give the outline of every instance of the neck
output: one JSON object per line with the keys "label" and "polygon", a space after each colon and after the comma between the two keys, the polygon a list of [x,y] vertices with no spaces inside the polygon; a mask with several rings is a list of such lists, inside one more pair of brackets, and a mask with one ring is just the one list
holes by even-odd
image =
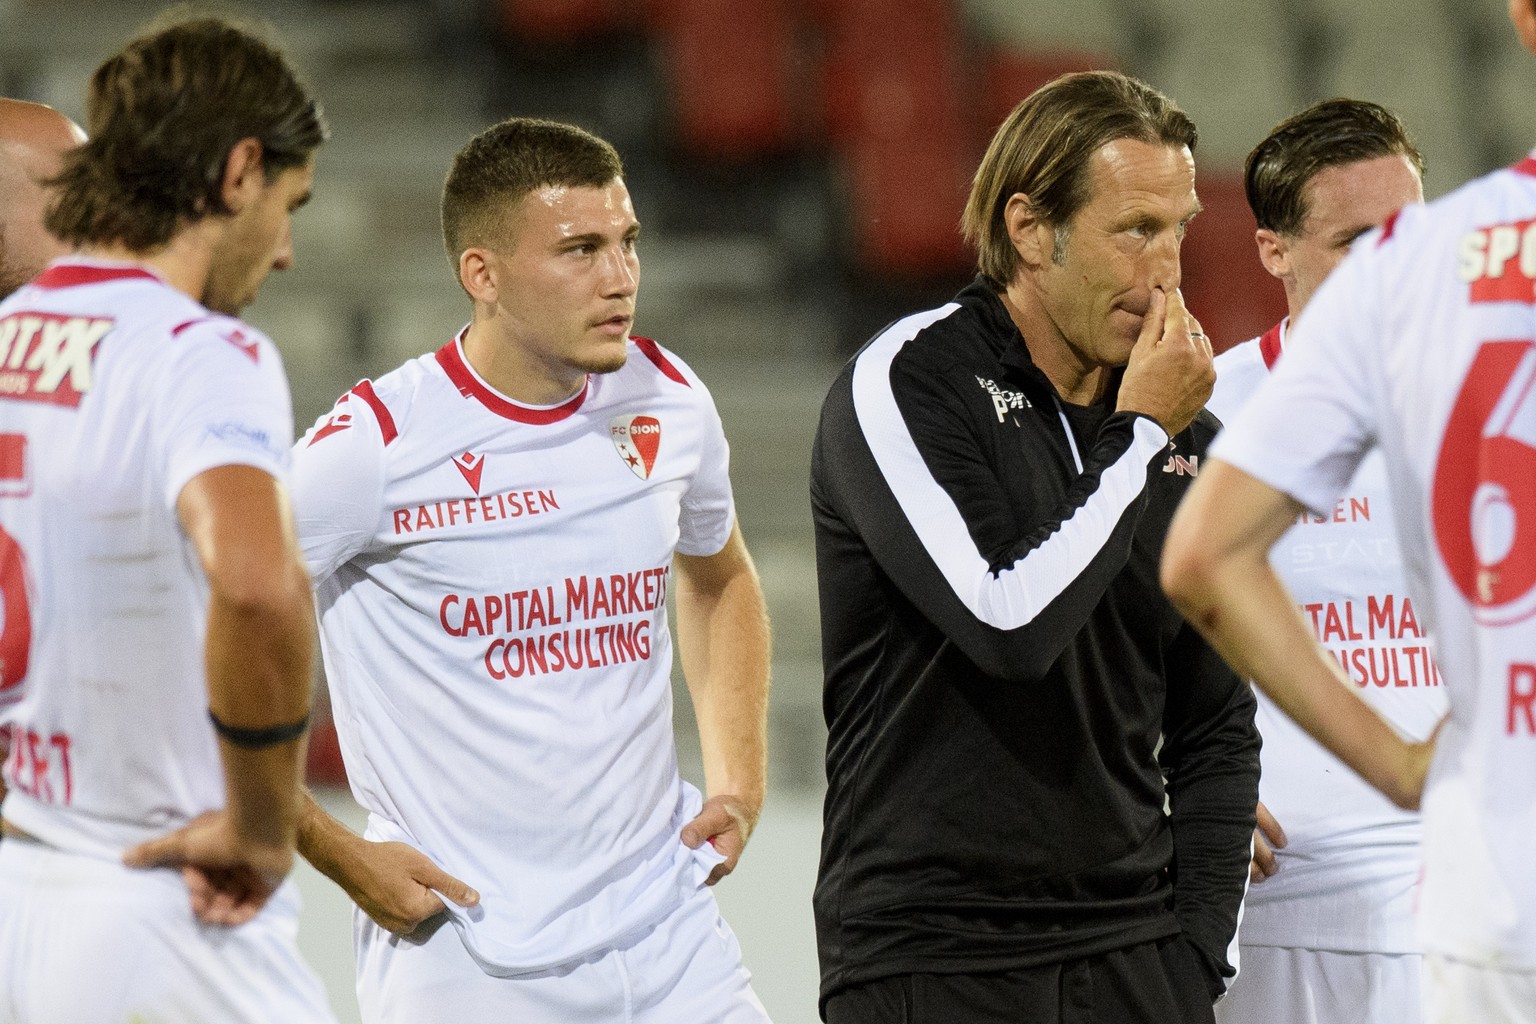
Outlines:
{"label": "neck", "polygon": [[1003,303],[1020,334],[1033,362],[1044,373],[1062,400],[1075,405],[1093,405],[1103,397],[1109,385],[1111,367],[1087,361],[1065,337],[1050,316],[1042,307],[1035,292],[1016,279],[1001,296]]}
{"label": "neck", "polygon": [[197,225],[179,232],[164,246],[148,250],[136,250],[119,243],[83,246],[78,250],[81,256],[139,264],[155,271],[173,287],[199,303],[203,302],[211,270],[213,254],[213,243]]}
{"label": "neck", "polygon": [[562,365],[554,365],[529,354],[499,330],[495,321],[487,321],[477,315],[462,339],[465,359],[479,376],[496,391],[523,404],[538,406],[557,405],[575,396],[585,384],[587,374],[579,369]]}

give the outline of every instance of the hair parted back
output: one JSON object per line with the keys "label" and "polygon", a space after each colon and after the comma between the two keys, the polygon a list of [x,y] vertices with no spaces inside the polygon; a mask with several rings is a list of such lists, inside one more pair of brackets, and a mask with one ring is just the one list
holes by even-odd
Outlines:
{"label": "hair parted back", "polygon": [[1424,160],[1400,119],[1388,109],[1372,102],[1336,97],[1313,105],[1278,124],[1275,129],[1250,152],[1245,165],[1245,193],[1259,227],[1290,237],[1300,233],[1308,215],[1306,188],[1314,177],[1327,168],[1381,157],[1406,156],[1423,178]]}
{"label": "hair parted back", "polygon": [[468,248],[491,245],[505,234],[508,217],[527,194],[546,187],[603,187],[624,174],[621,159],[611,144],[574,125],[531,118],[509,118],[479,133],[456,154],[444,186],[441,208],[444,241],[451,268],[458,274],[460,256]]}
{"label": "hair parted back", "polygon": [[977,250],[979,271],[998,290],[1007,286],[1020,265],[1004,221],[1005,204],[1018,192],[1027,195],[1040,215],[1054,225],[1061,239],[1073,216],[1089,199],[1090,158],[1104,144],[1123,138],[1195,149],[1198,135],[1194,122],[1165,95],[1142,82],[1117,72],[1095,71],[1063,75],[1041,87],[1018,104],[995,133],[975,175],[962,219],[963,236]]}
{"label": "hair parted back", "polygon": [[221,194],[226,161],[233,147],[246,137],[260,140],[264,173],[269,181],[286,169],[302,166],[329,134],[319,102],[305,88],[280,51],[248,29],[221,18],[204,17],[165,24],[133,40],[99,67],[88,84],[88,141],[72,153],[54,183],[59,193],[45,216],[51,233],[72,245],[118,243],[139,252],[165,245],[183,226],[207,216],[229,213]]}

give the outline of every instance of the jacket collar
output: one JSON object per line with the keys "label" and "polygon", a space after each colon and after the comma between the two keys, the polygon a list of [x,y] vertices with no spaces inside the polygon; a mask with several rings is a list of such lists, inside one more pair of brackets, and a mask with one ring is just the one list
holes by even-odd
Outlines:
{"label": "jacket collar", "polygon": [[[1059,397],[1054,385],[1034,362],[1024,339],[999,295],[985,278],[979,275],[956,296],[956,302],[975,310],[985,335],[985,341],[1002,366],[1004,376],[1018,383],[1041,389],[1048,395]],[[1117,393],[1123,372],[1122,368],[1112,371],[1104,400],[1112,400]]]}

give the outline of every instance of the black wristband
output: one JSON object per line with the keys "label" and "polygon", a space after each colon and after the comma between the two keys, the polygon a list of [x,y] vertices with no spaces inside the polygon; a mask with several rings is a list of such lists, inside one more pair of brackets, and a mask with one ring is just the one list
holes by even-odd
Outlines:
{"label": "black wristband", "polygon": [[218,734],[233,745],[246,749],[259,749],[276,745],[297,739],[304,735],[309,725],[310,715],[306,714],[301,720],[293,723],[262,728],[241,728],[231,726],[221,721],[210,708],[208,715]]}

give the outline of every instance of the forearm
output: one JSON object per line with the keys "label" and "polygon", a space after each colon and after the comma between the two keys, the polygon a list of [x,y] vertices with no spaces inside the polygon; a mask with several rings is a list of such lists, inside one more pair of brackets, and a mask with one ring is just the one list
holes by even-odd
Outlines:
{"label": "forearm", "polygon": [[702,580],[689,573],[680,578],[678,597],[679,650],[698,724],[708,796],[732,796],[742,801],[754,821],[765,797],[767,770],[767,706],[770,683],[770,635],[766,609],[755,570],[747,558],[742,568],[723,581]]}
{"label": "forearm", "polygon": [[[295,563],[288,572],[289,579],[259,600],[231,596],[215,588],[210,599],[206,659],[210,711],[223,724],[237,730],[259,730],[302,722],[309,712],[313,636],[311,600],[302,567]],[[301,736],[271,745],[244,748],[221,736],[220,747],[225,776],[228,809],[238,834],[252,841],[292,847],[295,837],[305,739]]]}
{"label": "forearm", "polygon": [[297,833],[297,851],[307,862],[355,898],[355,875],[360,863],[357,844],[366,842],[323,809],[307,788],[301,788]]}

